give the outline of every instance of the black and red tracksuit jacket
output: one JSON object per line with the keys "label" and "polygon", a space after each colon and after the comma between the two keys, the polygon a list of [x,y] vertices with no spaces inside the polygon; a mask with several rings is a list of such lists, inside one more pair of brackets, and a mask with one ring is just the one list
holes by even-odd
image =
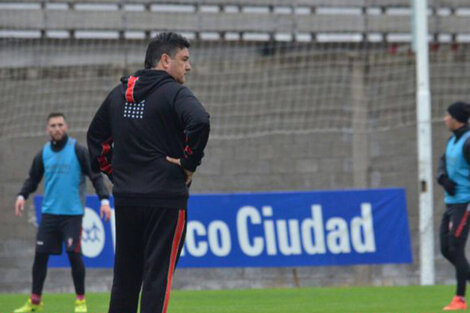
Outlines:
{"label": "black and red tracksuit jacket", "polygon": [[120,84],[109,93],[94,117],[88,129],[87,140],[93,169],[102,171],[110,177],[114,184],[113,191],[116,206],[164,207],[173,208],[186,208],[189,193],[186,184],[186,176],[182,168],[167,161],[166,157],[180,158],[182,166],[189,171],[195,171],[201,162],[208,139],[210,127],[209,116],[202,105],[189,89],[178,83],[166,71],[150,70],[142,70],[129,77],[123,77]]}

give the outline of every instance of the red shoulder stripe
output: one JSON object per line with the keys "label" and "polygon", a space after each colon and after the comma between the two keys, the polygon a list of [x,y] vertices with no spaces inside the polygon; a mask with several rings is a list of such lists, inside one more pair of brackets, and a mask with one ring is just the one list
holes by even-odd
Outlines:
{"label": "red shoulder stripe", "polygon": [[134,103],[135,102],[134,95],[134,89],[136,81],[140,78],[138,77],[130,76],[129,81],[128,79],[127,89],[125,95],[127,103],[128,102]]}

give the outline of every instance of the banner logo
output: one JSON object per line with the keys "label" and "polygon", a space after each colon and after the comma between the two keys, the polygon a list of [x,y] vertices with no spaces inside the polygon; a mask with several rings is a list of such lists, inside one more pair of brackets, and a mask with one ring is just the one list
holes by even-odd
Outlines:
{"label": "banner logo", "polygon": [[106,238],[104,228],[102,222],[97,213],[89,208],[85,208],[85,213],[83,218],[82,227],[82,253],[87,257],[92,258],[98,256],[102,252]]}

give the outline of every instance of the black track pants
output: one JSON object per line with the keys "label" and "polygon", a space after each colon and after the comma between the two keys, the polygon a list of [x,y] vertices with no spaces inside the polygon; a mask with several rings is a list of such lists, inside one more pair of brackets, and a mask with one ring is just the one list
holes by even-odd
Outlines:
{"label": "black track pants", "polygon": [[116,219],[116,248],[114,270],[114,274],[109,313],[137,313],[139,292],[142,292],[140,313],[166,313],[170,294],[172,277],[184,242],[186,227],[186,209],[166,208],[115,207]]}
{"label": "black track pants", "polygon": [[[32,293],[34,294],[41,295],[43,290],[44,283],[47,275],[47,267],[49,256],[49,254],[45,253],[36,252],[34,259],[32,273],[33,280],[32,287]],[[85,295],[85,268],[81,254],[73,252],[67,252],[71,267],[72,276],[76,294],[81,295]]]}
{"label": "black track pants", "polygon": [[41,295],[43,290],[44,283],[47,275],[47,267],[49,256],[49,254],[36,252],[35,255],[32,270],[32,293],[37,295]]}
{"label": "black track pants", "polygon": [[443,215],[440,228],[440,236],[441,252],[444,257],[452,263],[456,270],[457,288],[456,295],[465,296],[467,279],[469,279],[469,273],[470,269],[465,254],[465,247],[468,236],[469,228],[468,224],[470,217],[469,204],[465,203],[466,204],[447,204],[445,213]]}
{"label": "black track pants", "polygon": [[67,252],[68,257],[71,265],[71,271],[74,285],[75,289],[77,295],[84,295],[85,293],[85,268],[83,260],[81,253],[71,252]]}

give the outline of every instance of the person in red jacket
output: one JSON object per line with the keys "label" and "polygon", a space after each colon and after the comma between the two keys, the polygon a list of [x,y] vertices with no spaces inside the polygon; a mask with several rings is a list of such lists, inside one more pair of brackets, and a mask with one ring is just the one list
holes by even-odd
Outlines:
{"label": "person in red jacket", "polygon": [[187,73],[191,70],[188,40],[176,33],[168,32],[157,35],[148,45],[145,61],[145,69],[138,71],[133,76],[121,78],[121,83],[109,93],[90,124],[87,137],[92,166],[108,175],[113,182],[113,193],[115,201],[116,227],[116,249],[114,275],[109,313],[132,313],[137,311],[139,292],[141,292],[141,313],[166,312],[168,304],[173,274],[184,242],[186,227],[186,208],[189,194],[188,190],[194,172],[201,162],[208,139],[210,127],[209,116],[202,105],[189,89],[183,86]]}

